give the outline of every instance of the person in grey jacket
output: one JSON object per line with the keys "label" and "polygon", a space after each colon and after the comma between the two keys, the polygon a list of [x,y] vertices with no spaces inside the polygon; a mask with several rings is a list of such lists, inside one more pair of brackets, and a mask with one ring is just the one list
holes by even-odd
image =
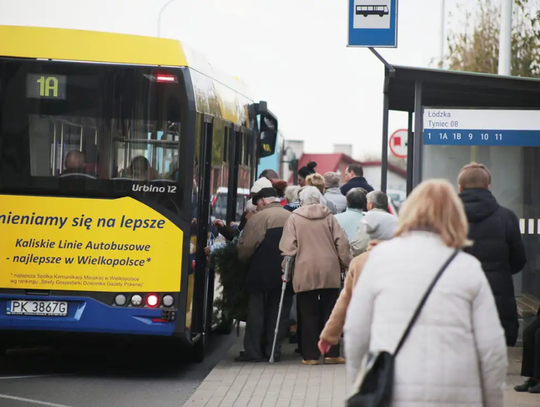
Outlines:
{"label": "person in grey jacket", "polygon": [[374,233],[383,236],[383,240],[391,239],[398,223],[398,219],[395,215],[391,214],[383,208],[388,207],[388,197],[383,191],[373,191],[367,194],[367,203],[368,211],[364,216],[353,237],[350,241],[351,251],[354,257],[358,256],[366,251],[369,243],[369,235]]}
{"label": "person in grey jacket", "polygon": [[341,192],[339,188],[340,178],[338,174],[334,172],[326,172],[324,176],[326,191],[324,195],[325,199],[334,203],[337,213],[341,213],[345,211],[347,207],[347,201],[345,196]]}

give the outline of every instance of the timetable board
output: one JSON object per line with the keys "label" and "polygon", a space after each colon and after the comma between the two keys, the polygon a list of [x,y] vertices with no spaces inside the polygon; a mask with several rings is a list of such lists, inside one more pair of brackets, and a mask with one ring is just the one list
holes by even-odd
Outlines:
{"label": "timetable board", "polygon": [[540,146],[540,110],[498,110],[486,109],[480,110],[462,109],[424,108],[424,145],[486,146]]}

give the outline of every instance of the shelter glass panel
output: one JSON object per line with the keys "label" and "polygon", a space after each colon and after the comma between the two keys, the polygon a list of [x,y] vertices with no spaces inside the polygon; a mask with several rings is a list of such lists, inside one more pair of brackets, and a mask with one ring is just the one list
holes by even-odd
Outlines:
{"label": "shelter glass panel", "polygon": [[448,180],[457,186],[457,177],[460,169],[465,165],[473,161],[479,162],[487,166],[492,174],[492,181],[491,190],[500,205],[507,207],[515,213],[519,219],[522,235],[526,248],[528,261],[523,271],[514,277],[516,294],[530,294],[540,299],[540,147],[498,146],[468,146],[424,145],[422,158],[422,179],[443,178]]}

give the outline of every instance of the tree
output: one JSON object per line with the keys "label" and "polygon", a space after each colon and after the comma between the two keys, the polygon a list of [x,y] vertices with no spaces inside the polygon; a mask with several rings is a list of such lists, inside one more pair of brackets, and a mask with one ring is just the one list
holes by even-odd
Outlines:
{"label": "tree", "polygon": [[[446,57],[446,63],[450,69],[456,70],[497,74],[498,69],[500,19],[500,6],[491,0],[478,0],[474,19],[471,12],[464,11],[465,29],[459,32],[453,31],[448,36],[448,53]],[[514,0],[511,46],[511,72],[512,76],[533,77],[540,77],[540,25],[538,0]],[[463,10],[463,5],[458,7]]]}

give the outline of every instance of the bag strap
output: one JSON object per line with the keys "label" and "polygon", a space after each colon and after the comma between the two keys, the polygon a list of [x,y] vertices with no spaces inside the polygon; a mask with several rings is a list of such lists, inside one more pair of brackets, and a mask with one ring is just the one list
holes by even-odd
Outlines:
{"label": "bag strap", "polygon": [[440,278],[444,272],[460,251],[457,248],[443,265],[437,274],[434,278],[424,295],[416,309],[405,331],[402,336],[398,345],[393,355],[396,356],[402,347],[406,340],[419,316],[433,289]]}

